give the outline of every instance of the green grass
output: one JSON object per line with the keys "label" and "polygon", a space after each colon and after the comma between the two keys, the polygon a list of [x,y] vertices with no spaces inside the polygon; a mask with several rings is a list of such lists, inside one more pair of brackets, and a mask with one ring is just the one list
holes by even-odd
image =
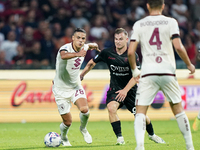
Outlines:
{"label": "green grass", "polygon": [[[69,149],[74,150],[134,150],[136,146],[135,138],[134,133],[133,121],[122,121],[122,133],[127,144],[120,146],[115,145],[116,141],[116,138],[112,130],[110,123],[106,121],[100,122],[88,122],[88,129],[93,138],[93,144],[86,144],[79,130],[80,122],[73,122],[68,134],[70,142],[73,146],[71,147],[65,147],[61,146],[56,148],[51,148],[45,147],[43,141],[44,137],[48,132],[52,131],[60,133],[59,128],[59,122],[53,123],[0,123],[0,149],[7,150],[50,150],[54,149],[63,150]],[[156,134],[163,138],[166,142],[166,144],[157,144],[149,140],[147,134],[145,136],[145,150],[182,150],[186,149],[185,144],[183,137],[178,128],[177,124],[175,120],[171,120],[169,121],[152,121],[154,128]],[[193,139],[194,145],[196,150],[200,150],[200,132],[192,132]],[[190,121],[191,126],[194,121]]]}

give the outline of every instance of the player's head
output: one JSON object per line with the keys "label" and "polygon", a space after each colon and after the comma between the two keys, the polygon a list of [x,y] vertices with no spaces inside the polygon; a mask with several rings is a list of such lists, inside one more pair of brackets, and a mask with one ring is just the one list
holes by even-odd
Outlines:
{"label": "player's head", "polygon": [[117,49],[121,49],[127,46],[128,40],[128,34],[126,30],[122,28],[117,28],[114,33],[114,38],[115,46]]}
{"label": "player's head", "polygon": [[147,0],[147,7],[149,11],[154,10],[163,10],[164,8],[164,0]]}
{"label": "player's head", "polygon": [[74,31],[73,36],[72,34],[73,46],[75,46],[75,49],[78,50],[85,44],[86,40],[86,31],[85,30],[80,28],[76,28]]}

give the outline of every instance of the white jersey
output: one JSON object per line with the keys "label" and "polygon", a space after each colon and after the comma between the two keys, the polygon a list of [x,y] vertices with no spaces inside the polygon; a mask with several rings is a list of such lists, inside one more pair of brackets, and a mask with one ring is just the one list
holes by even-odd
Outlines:
{"label": "white jersey", "polygon": [[[63,50],[64,50],[71,53],[76,53],[72,45],[72,43],[68,43],[60,47],[60,48],[57,55],[56,60],[56,74],[54,80],[54,85],[59,88],[72,89],[76,87],[81,84],[79,72],[80,70],[80,68],[84,59],[84,57],[75,57],[70,59],[64,60],[61,58],[60,51]],[[84,46],[80,49],[83,49],[87,51],[89,46],[87,45],[89,44],[84,44]]]}
{"label": "white jersey", "polygon": [[131,37],[131,40],[135,41],[140,42],[142,55],[143,56],[142,63],[141,76],[150,74],[154,75],[159,74],[175,74],[176,67],[174,53],[172,43],[172,37],[179,36],[179,28],[176,20],[162,15],[157,15],[159,16],[148,16],[136,22],[133,27],[133,33]]}

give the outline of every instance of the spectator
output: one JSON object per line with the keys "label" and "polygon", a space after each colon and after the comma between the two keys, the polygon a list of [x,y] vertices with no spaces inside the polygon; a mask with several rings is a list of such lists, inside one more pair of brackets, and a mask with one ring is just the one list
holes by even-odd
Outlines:
{"label": "spectator", "polygon": [[42,39],[43,37],[44,39],[44,33],[48,28],[49,30],[49,23],[45,21],[40,21],[38,25],[38,29],[34,31],[33,35],[35,40],[39,40],[38,41]]}
{"label": "spectator", "polygon": [[186,41],[185,46],[188,56],[192,64],[196,65],[196,61],[197,51],[196,46],[195,46],[193,37],[189,35],[186,36]]}
{"label": "spectator", "polygon": [[185,27],[186,25],[186,23],[188,19],[187,19],[189,15],[188,10],[188,9],[187,5],[183,4],[183,1],[181,0],[176,0],[175,4],[172,5],[171,11],[172,17],[176,18],[179,24],[179,26],[181,26]]}
{"label": "spectator", "polygon": [[12,65],[13,64],[20,66],[26,65],[26,55],[24,55],[24,46],[19,44],[17,47],[17,55],[13,57],[12,61]]}
{"label": "spectator", "polygon": [[34,11],[35,13],[35,20],[38,21],[42,21],[40,20],[44,19],[43,13],[42,12],[40,8],[39,10],[39,5],[38,0],[31,0],[30,2],[29,11]]}
{"label": "spectator", "polygon": [[17,55],[17,49],[18,43],[19,42],[15,41],[16,35],[14,31],[10,31],[8,34],[7,40],[3,41],[1,47],[1,51],[2,49],[5,53],[5,60],[9,62],[10,64],[11,62],[13,57]]}
{"label": "spectator", "polygon": [[16,40],[15,38],[15,40],[19,41],[20,37],[20,34],[21,32],[17,25],[17,23],[19,20],[19,16],[17,17],[14,16],[16,15],[10,15],[8,18],[8,22],[1,28],[1,32],[3,33],[7,40],[8,35],[7,37],[7,35],[10,31],[14,31],[15,33]]}
{"label": "spectator", "polygon": [[62,30],[61,26],[59,22],[55,22],[54,24],[53,22],[52,30],[53,34],[53,38],[54,36],[56,40],[59,40],[62,36],[63,38],[64,34]]}
{"label": "spectator", "polygon": [[135,0],[131,2],[131,6],[126,9],[126,12],[129,20],[133,20],[131,19],[132,17],[136,20],[138,20],[144,17],[146,14],[145,10],[141,7],[140,6],[140,2],[141,4],[140,0]]}
{"label": "spectator", "polygon": [[44,33],[44,39],[43,37],[40,41],[41,45],[41,52],[42,58],[46,60],[46,63],[43,65],[47,66],[51,66],[50,65],[55,58],[55,46],[52,35],[52,31],[49,29],[47,29]]}
{"label": "spectator", "polygon": [[33,28],[34,29],[35,29],[39,26],[38,25],[36,18],[36,11],[35,10],[31,10],[27,12],[26,20],[24,24],[26,28],[28,26],[29,26]]}
{"label": "spectator", "polygon": [[103,24],[102,17],[99,15],[98,15],[93,18],[95,18],[93,27],[91,28],[90,32],[91,36],[96,37],[94,38],[101,39],[102,37],[102,35],[103,33],[108,34],[108,30],[104,27],[103,28]]}
{"label": "spectator", "polygon": [[58,44],[57,45],[57,49],[63,45],[67,43],[73,42],[72,41],[72,35],[74,31],[75,30],[71,27],[67,27],[65,30],[65,35],[60,39]]}
{"label": "spectator", "polygon": [[48,59],[45,58],[41,52],[41,46],[40,42],[36,41],[33,43],[33,47],[32,50],[31,55],[29,55],[28,59],[27,57],[27,62],[32,65],[32,67],[36,69],[40,69],[44,66],[48,66],[49,64],[49,63]]}
{"label": "spectator", "polygon": [[25,55],[29,56],[32,51],[33,44],[35,40],[33,36],[34,31],[32,27],[26,27],[23,34],[21,39],[20,42],[21,43],[24,45],[24,51]]}
{"label": "spectator", "polygon": [[85,26],[83,25],[89,24],[88,20],[84,17],[83,18],[83,13],[81,9],[77,9],[75,12],[75,16],[70,19],[70,21],[71,25],[75,28],[82,28]]}
{"label": "spectator", "polygon": [[0,69],[10,69],[11,68],[11,64],[7,61],[6,62],[5,55],[5,51],[0,50]]}

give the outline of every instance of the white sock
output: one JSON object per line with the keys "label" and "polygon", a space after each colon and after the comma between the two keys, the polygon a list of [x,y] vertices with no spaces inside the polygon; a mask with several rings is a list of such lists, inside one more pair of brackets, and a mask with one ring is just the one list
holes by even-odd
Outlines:
{"label": "white sock", "polygon": [[199,120],[200,118],[200,110],[197,117]]}
{"label": "white sock", "polygon": [[185,113],[186,112],[182,112],[178,114],[177,113],[176,117],[179,128],[183,135],[186,143],[186,147],[188,148],[193,147],[192,135],[191,134],[190,126],[188,118]]}
{"label": "white sock", "polygon": [[62,122],[60,125],[61,137],[66,137],[67,134],[70,126],[69,127],[67,126]]}
{"label": "white sock", "polygon": [[146,128],[146,116],[144,114],[140,113],[138,113],[137,115],[136,113],[134,124],[135,135],[137,146],[138,147],[143,147],[144,145],[144,139]]}
{"label": "white sock", "polygon": [[90,113],[89,115],[89,111],[86,113],[80,113],[79,117],[80,116],[81,125],[80,128],[83,129],[86,127],[89,117]]}

